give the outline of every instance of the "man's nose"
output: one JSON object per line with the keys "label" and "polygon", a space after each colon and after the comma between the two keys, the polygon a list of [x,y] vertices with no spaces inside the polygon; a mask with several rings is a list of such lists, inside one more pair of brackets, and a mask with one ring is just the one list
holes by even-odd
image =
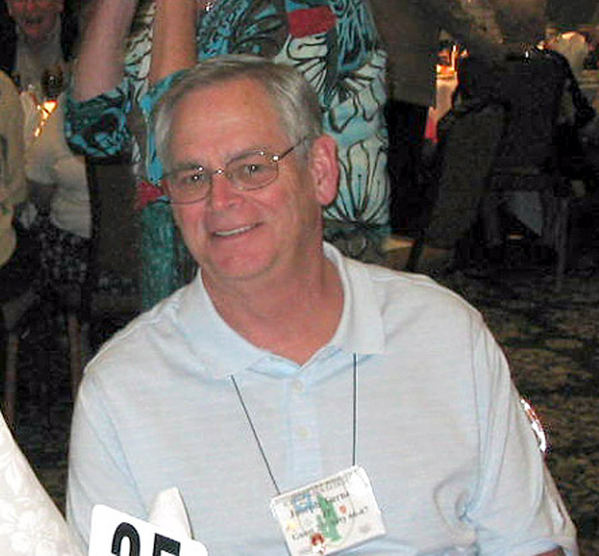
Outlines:
{"label": "man's nose", "polygon": [[222,171],[217,171],[212,176],[211,185],[208,202],[213,210],[222,210],[230,207],[236,204],[241,198],[241,192],[237,189],[228,175]]}

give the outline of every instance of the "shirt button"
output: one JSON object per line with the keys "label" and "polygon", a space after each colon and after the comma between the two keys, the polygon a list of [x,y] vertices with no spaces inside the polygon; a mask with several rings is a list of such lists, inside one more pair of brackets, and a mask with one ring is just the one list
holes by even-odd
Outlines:
{"label": "shirt button", "polygon": [[297,434],[300,438],[305,439],[309,438],[310,436],[310,432],[308,428],[304,426],[301,426],[297,428]]}
{"label": "shirt button", "polygon": [[300,393],[304,391],[304,387],[303,383],[299,380],[295,380],[293,383],[293,390],[296,392]]}

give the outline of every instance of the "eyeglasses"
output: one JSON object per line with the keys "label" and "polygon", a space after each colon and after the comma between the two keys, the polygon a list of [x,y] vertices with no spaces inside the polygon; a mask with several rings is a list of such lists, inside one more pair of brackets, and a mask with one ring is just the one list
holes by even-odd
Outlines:
{"label": "eyeglasses", "polygon": [[166,192],[172,204],[191,204],[204,200],[210,193],[213,183],[213,176],[217,174],[226,176],[235,188],[241,191],[251,191],[263,188],[275,181],[279,173],[278,163],[306,140],[304,138],[280,154],[274,154],[265,150],[258,150],[244,153],[230,161],[222,168],[214,170],[201,166],[177,169],[164,174],[164,184]]}

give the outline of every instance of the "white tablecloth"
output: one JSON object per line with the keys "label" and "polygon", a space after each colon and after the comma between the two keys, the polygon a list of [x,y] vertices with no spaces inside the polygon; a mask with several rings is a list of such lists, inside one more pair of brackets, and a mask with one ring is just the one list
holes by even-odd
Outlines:
{"label": "white tablecloth", "polygon": [[5,556],[82,556],[75,544],[63,517],[35,475],[13,438],[4,420],[0,414],[0,555]]}

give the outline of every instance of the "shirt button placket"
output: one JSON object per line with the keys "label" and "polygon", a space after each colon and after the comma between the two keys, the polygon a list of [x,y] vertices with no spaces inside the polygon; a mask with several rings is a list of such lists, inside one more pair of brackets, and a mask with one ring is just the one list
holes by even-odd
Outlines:
{"label": "shirt button placket", "polygon": [[294,379],[291,385],[291,425],[293,460],[293,474],[296,478],[303,477],[302,483],[307,482],[309,478],[321,475],[321,463],[318,445],[317,422],[317,413],[314,401],[310,394],[306,379],[302,376]]}

